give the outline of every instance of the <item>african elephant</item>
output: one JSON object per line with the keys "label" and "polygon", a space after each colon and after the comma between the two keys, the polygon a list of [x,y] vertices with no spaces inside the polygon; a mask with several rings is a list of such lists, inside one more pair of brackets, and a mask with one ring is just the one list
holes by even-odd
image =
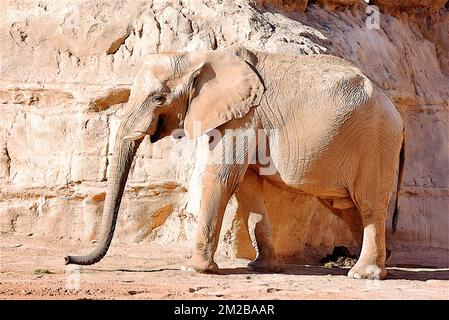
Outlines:
{"label": "african elephant", "polygon": [[[140,143],[147,134],[153,143],[181,128],[186,136],[193,139],[203,134],[210,134],[209,151],[211,155],[222,148],[222,157],[235,161],[215,161],[206,165],[200,206],[198,231],[194,253],[184,268],[200,272],[216,272],[218,267],[214,259],[224,212],[231,195],[235,194],[240,206],[244,206],[256,218],[246,217],[255,229],[250,233],[258,257],[247,266],[252,270],[277,270],[277,264],[262,189],[262,182],[266,180],[280,188],[315,196],[333,212],[338,214],[351,207],[356,207],[356,215],[339,215],[351,225],[359,224],[363,231],[362,249],[358,261],[347,275],[354,278],[386,278],[385,264],[386,254],[385,240],[387,209],[392,195],[403,142],[403,121],[391,100],[357,68],[345,60],[329,55],[295,56],[251,51],[237,46],[213,51],[184,53],[154,54],[149,57],[135,78],[125,114],[119,127],[110,168],[103,220],[105,229],[97,248],[87,256],[66,256],[66,263],[85,265],[94,264],[104,257],[111,243],[122,196],[133,158]],[[266,170],[267,166],[257,154],[263,148],[274,170]],[[239,146],[235,145],[238,139],[247,141]]]}

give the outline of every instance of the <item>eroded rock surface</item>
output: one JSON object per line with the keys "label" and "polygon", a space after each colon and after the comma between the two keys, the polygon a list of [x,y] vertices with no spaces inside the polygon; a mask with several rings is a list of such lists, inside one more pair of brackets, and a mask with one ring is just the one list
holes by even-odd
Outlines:
{"label": "eroded rock surface", "polygon": [[[115,135],[134,76],[147,55],[153,52],[207,50],[238,44],[257,50],[290,52],[296,54],[333,54],[346,58],[358,66],[393,98],[406,123],[406,166],[401,196],[401,208],[397,233],[388,235],[393,255],[389,262],[426,265],[447,265],[449,246],[448,232],[449,192],[448,114],[449,104],[449,18],[447,1],[380,1],[373,1],[382,11],[373,13],[364,1],[191,0],[187,1],[70,1],[46,0],[36,1],[6,0],[0,2],[0,200],[0,233],[43,234],[53,238],[62,237],[85,243],[96,238],[101,215],[110,159]],[[115,241],[132,242],[150,239],[167,243],[193,240],[194,236],[200,178],[201,141],[173,140],[166,138],[152,146],[146,138],[138,151],[129,179],[120,215]],[[347,228],[315,199],[291,194],[265,185],[277,252],[282,256],[316,262],[336,245],[344,245],[355,250],[356,244]],[[236,202],[231,199],[222,233],[222,253],[233,254],[232,243],[238,256],[253,256],[242,222],[235,218]]]}

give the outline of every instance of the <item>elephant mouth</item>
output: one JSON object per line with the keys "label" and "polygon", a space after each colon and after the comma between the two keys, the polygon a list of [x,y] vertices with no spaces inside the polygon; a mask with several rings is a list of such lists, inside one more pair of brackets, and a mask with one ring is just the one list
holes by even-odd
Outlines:
{"label": "elephant mouth", "polygon": [[171,132],[169,130],[166,126],[167,126],[167,121],[165,118],[161,117],[158,120],[157,127],[156,131],[151,135],[150,136],[150,143],[154,143],[160,140],[165,137],[170,136],[175,139],[177,140],[183,138],[185,135],[183,130],[175,130]]}
{"label": "elephant mouth", "polygon": [[165,123],[165,121],[163,118],[159,118],[157,123],[156,130],[153,134],[149,134],[148,131],[149,130],[145,131],[138,130],[134,131],[130,134],[126,136],[122,139],[131,141],[143,139],[146,135],[150,135],[150,140],[152,143],[157,141],[161,139]]}
{"label": "elephant mouth", "polygon": [[158,141],[165,136],[163,135],[165,127],[166,121],[163,117],[160,117],[157,122],[157,127],[155,132],[151,135],[150,136],[150,142],[153,143],[157,142]]}
{"label": "elephant mouth", "polygon": [[171,132],[167,132],[167,130],[166,126],[167,122],[165,118],[161,117],[160,117],[157,122],[156,131],[152,134],[148,134],[148,132],[139,131],[135,131],[129,135],[126,136],[122,139],[127,140],[132,140],[130,141],[143,139],[146,135],[150,135],[150,143],[154,143],[169,135],[171,135],[174,139],[178,140],[185,136],[184,132],[181,133],[179,130],[173,131],[177,133],[175,135]]}

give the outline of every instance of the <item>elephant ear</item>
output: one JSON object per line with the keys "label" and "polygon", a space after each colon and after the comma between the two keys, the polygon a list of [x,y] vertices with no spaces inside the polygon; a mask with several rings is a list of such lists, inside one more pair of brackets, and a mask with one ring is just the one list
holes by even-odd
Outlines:
{"label": "elephant ear", "polygon": [[254,106],[259,104],[264,91],[264,87],[259,77],[249,64],[240,58],[230,53],[219,53],[213,52],[208,54],[202,55],[196,65],[202,66],[194,72],[196,76],[190,93],[189,106],[184,123],[184,129],[188,138],[195,138],[233,119],[244,117],[250,110]]}

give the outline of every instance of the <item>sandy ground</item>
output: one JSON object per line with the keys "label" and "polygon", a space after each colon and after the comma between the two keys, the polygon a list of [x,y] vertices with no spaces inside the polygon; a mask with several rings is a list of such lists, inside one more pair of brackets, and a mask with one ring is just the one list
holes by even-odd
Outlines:
{"label": "sandy ground", "polygon": [[347,269],[330,269],[318,266],[284,265],[283,274],[257,274],[246,271],[247,260],[230,260],[218,256],[217,261],[221,269],[220,274],[212,275],[197,274],[181,271],[181,267],[188,257],[191,249],[174,245],[138,244],[125,246],[114,244],[106,257],[98,264],[88,267],[64,266],[63,257],[68,253],[85,252],[85,248],[78,248],[72,244],[57,242],[50,242],[34,237],[24,237],[0,235],[0,299],[449,299],[449,269],[429,269],[389,268],[389,280],[379,281],[350,279],[346,277]]}

